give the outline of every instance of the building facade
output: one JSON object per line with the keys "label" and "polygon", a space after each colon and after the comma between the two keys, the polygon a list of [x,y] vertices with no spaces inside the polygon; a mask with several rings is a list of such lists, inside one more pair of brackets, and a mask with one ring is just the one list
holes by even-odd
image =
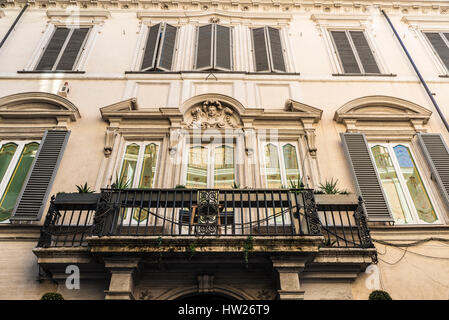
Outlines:
{"label": "building facade", "polygon": [[[0,1],[0,231],[0,299],[39,299],[45,292],[59,292],[67,299],[180,299],[185,298],[262,299],[366,299],[375,288],[389,292],[393,299],[449,299],[449,163],[447,118],[449,114],[449,3],[445,1],[158,1],[11,1]],[[81,277],[74,289],[66,281],[71,272]]]}

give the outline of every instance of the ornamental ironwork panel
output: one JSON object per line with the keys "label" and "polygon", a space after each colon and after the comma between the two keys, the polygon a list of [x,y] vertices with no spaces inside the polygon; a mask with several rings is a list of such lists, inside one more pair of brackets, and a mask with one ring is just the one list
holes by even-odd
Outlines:
{"label": "ornamental ironwork panel", "polygon": [[219,208],[219,199],[218,201],[219,191],[217,190],[198,190],[198,201],[197,199],[198,207],[198,221],[196,231],[197,235],[212,235],[217,234],[218,230]]}

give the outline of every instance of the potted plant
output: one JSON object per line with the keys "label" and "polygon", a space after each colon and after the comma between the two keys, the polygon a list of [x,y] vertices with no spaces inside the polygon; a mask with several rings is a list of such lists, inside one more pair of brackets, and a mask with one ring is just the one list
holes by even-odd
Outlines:
{"label": "potted plant", "polygon": [[340,189],[338,186],[338,179],[333,180],[333,178],[329,180],[327,178],[324,183],[320,183],[317,189],[314,190],[315,198],[317,203],[328,204],[348,204],[352,203],[356,204],[358,200],[356,195],[351,193],[345,189]]}
{"label": "potted plant", "polygon": [[43,295],[42,296],[40,300],[64,300],[63,296],[59,293],[55,292],[48,292]]}
{"label": "potted plant", "polygon": [[375,290],[371,292],[369,296],[369,300],[392,300],[392,299],[388,292],[381,290]]}
{"label": "potted plant", "polygon": [[94,193],[94,190],[88,186],[87,181],[83,184],[77,185],[76,186],[78,192],[72,193],[59,193],[56,195],[55,202],[62,204],[96,204],[100,193]]}

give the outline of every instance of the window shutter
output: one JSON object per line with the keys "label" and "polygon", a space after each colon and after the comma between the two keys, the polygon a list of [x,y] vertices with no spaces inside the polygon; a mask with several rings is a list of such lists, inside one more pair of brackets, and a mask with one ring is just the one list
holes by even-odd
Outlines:
{"label": "window shutter", "polygon": [[418,140],[433,175],[440,189],[440,191],[449,206],[449,151],[447,146],[443,140],[440,134],[418,133]]}
{"label": "window shutter", "polygon": [[269,43],[271,54],[271,62],[273,71],[284,72],[286,71],[284,58],[283,51],[280,34],[280,30],[270,27],[267,28],[268,32]]}
{"label": "window shutter", "polygon": [[10,220],[28,220],[30,221],[39,220],[44,209],[55,176],[70,133],[69,131],[50,130],[45,133],[30,171],[19,195],[17,203]]}
{"label": "window shutter", "polygon": [[203,26],[199,26],[197,29],[196,57],[196,69],[203,70],[212,68],[212,41],[213,31],[212,33],[213,24]]}
{"label": "window shutter", "polygon": [[231,28],[224,26],[216,25],[215,49],[215,68],[223,70],[231,70],[232,45],[231,44]]}
{"label": "window shutter", "polygon": [[341,138],[345,149],[346,155],[353,173],[358,191],[358,192],[363,198],[369,221],[393,221],[388,205],[386,201],[386,197],[383,191],[380,179],[377,172],[367,143],[364,134],[360,133],[341,133]]}
{"label": "window shutter", "polygon": [[253,43],[254,56],[255,62],[255,68],[256,72],[269,72],[270,70],[268,60],[268,56],[267,45],[265,35],[265,28],[265,27],[252,29]]}
{"label": "window shutter", "polygon": [[158,60],[158,68],[165,71],[170,71],[172,68],[172,64],[176,40],[177,28],[171,25],[166,24],[164,29],[164,33]]}
{"label": "window shutter", "polygon": [[43,54],[35,70],[52,70],[53,67],[57,59],[67,37],[70,31],[68,28],[56,28],[56,29]]}
{"label": "window shutter", "polygon": [[365,73],[381,73],[378,67],[372,51],[367,41],[363,31],[349,31],[350,34],[362,65]]}
{"label": "window shutter", "polygon": [[89,31],[89,28],[80,28],[78,29],[74,29],[72,34],[57,65],[56,70],[73,70],[75,63]]}
{"label": "window shutter", "polygon": [[362,73],[358,65],[353,51],[350,44],[349,40],[346,35],[345,31],[331,31],[332,36],[343,68],[345,73]]}
{"label": "window shutter", "polygon": [[[448,70],[449,70],[449,48],[446,44],[442,38],[439,33],[433,32],[431,33],[425,33],[425,34],[429,41],[432,45],[434,49],[437,53]],[[449,41],[449,34],[445,32],[445,36],[448,41]]]}
{"label": "window shutter", "polygon": [[146,45],[145,48],[141,68],[142,71],[149,69],[153,69],[155,66],[155,61],[157,53],[156,52],[157,44],[159,40],[160,34],[160,29],[161,25],[159,22],[159,24],[149,27]]}

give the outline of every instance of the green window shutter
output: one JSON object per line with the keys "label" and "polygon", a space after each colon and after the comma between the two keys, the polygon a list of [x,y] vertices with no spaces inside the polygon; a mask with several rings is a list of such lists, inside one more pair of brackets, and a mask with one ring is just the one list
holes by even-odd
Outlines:
{"label": "green window shutter", "polygon": [[144,54],[141,67],[141,70],[153,69],[155,66],[155,62],[157,54],[156,50],[158,41],[159,41],[161,24],[159,22],[159,24],[149,27],[146,45],[145,47]]}
{"label": "green window shutter", "polygon": [[158,60],[158,68],[165,71],[171,71],[172,67],[173,58],[175,49],[176,38],[177,32],[177,28],[169,24],[165,24],[164,33],[162,40],[161,47]]}
{"label": "green window shutter", "polygon": [[50,40],[35,70],[52,70],[55,63],[70,31],[70,29],[66,28],[56,28],[51,39]]}
{"label": "green window shutter", "polygon": [[441,193],[449,206],[449,152],[448,148],[440,134],[422,133],[417,133],[418,140],[428,164],[431,169],[432,174],[438,185]]}
{"label": "green window shutter", "polygon": [[270,71],[268,59],[268,53],[264,27],[252,29],[253,46],[255,63],[255,68],[256,72],[268,72]]}
{"label": "green window shutter", "polygon": [[82,48],[90,28],[80,28],[78,29],[74,29],[72,34],[57,65],[56,70],[73,70],[73,68]]}
{"label": "green window shutter", "polygon": [[215,50],[215,68],[222,70],[231,70],[232,49],[231,40],[231,28],[226,26],[216,25]]}
{"label": "green window shutter", "polygon": [[335,44],[337,51],[339,57],[344,71],[344,73],[362,73],[359,67],[355,56],[348,38],[345,31],[330,31]]}
{"label": "green window shutter", "polygon": [[363,31],[350,31],[351,38],[357,51],[360,61],[362,64],[365,73],[380,73],[379,69],[372,51],[365,36]]}
{"label": "green window shutter", "polygon": [[267,27],[268,32],[269,44],[271,55],[271,60],[272,70],[279,72],[285,72],[286,70],[284,57],[280,34],[280,30],[271,27]]}
{"label": "green window shutter", "polygon": [[[440,34],[435,32],[426,32],[425,34],[429,41],[432,45],[434,49],[448,70],[449,70],[449,48],[444,41]],[[444,35],[449,42],[449,33],[445,33]]]}
{"label": "green window shutter", "polygon": [[18,198],[17,202],[10,220],[33,221],[39,220],[45,207],[48,196],[68,139],[70,131],[48,130],[45,134],[40,145],[33,163]]}
{"label": "green window shutter", "polygon": [[200,25],[197,29],[196,57],[196,69],[200,70],[204,70],[211,69],[213,65],[212,61],[213,55],[212,57],[213,31],[213,24],[201,26]]}
{"label": "green window shutter", "polygon": [[340,133],[341,137],[348,160],[354,177],[358,192],[362,196],[365,203],[365,207],[370,221],[393,221],[380,180],[373,161],[371,153],[364,134],[360,133]]}

